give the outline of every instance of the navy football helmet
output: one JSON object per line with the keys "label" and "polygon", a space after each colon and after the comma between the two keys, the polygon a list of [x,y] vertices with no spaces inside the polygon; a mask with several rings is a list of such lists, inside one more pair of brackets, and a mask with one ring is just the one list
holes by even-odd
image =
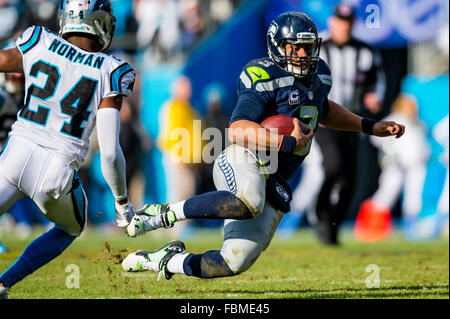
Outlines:
{"label": "navy football helmet", "polygon": [[68,34],[73,33],[84,33],[96,36],[98,39],[102,47],[101,51],[105,51],[110,46],[114,33],[116,22],[111,5],[109,0],[62,0],[59,8],[60,26],[60,34],[63,38],[67,38]]}
{"label": "navy football helmet", "polygon": [[[297,78],[307,78],[312,76],[316,72],[320,49],[322,39],[318,37],[317,29],[315,24],[309,16],[300,12],[286,12],[276,17],[270,24],[267,34],[267,43],[269,56],[274,63]],[[292,54],[292,46],[303,47],[307,55],[301,57]],[[292,45],[288,53],[285,46]]]}

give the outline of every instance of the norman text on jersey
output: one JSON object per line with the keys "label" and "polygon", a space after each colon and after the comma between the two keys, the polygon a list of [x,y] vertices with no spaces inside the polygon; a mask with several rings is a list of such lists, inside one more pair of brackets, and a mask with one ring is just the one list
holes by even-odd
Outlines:
{"label": "norman text on jersey", "polygon": [[49,46],[48,50],[66,58],[72,62],[78,63],[99,69],[102,67],[105,57],[101,56],[96,56],[94,61],[95,54],[89,54],[80,52],[70,45],[66,43],[63,43],[57,39],[54,39],[50,46]]}

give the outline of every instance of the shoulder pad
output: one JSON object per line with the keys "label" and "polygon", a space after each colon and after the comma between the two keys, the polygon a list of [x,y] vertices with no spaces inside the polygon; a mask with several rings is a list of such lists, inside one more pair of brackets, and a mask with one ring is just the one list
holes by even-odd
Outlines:
{"label": "shoulder pad", "polygon": [[[271,60],[267,58],[260,59],[254,60],[247,64],[243,69],[240,75],[240,79],[244,85],[246,89],[251,89],[253,87],[258,91],[267,91],[273,90],[279,87],[279,86],[273,84],[274,81],[278,83],[280,78],[289,78],[290,76],[281,72],[282,70],[277,67]],[[287,81],[293,83],[293,76],[291,81]]]}
{"label": "shoulder pad", "polygon": [[129,96],[132,92],[135,80],[135,72],[131,66],[128,63],[124,62],[113,70],[110,75],[110,85],[112,91],[125,96]]}
{"label": "shoulder pad", "polygon": [[39,26],[32,26],[28,28],[27,28],[16,41],[16,45],[19,50],[24,54],[31,50],[39,41],[43,28]]}

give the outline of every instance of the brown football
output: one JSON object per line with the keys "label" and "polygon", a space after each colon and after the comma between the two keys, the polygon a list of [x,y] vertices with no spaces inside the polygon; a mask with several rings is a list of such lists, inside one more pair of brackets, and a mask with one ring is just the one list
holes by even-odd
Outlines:
{"label": "brown football", "polygon": [[[294,118],[288,115],[275,115],[269,117],[265,119],[261,122],[261,126],[262,126],[270,130],[278,129],[278,134],[285,135],[291,135],[291,133],[294,128],[293,120]],[[310,130],[305,124],[300,121],[300,125],[303,133],[308,134]]]}

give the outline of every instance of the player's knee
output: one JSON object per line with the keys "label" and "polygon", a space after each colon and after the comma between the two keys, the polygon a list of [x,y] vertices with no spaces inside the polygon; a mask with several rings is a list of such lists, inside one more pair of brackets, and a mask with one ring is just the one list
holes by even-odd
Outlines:
{"label": "player's knee", "polygon": [[65,232],[69,235],[75,237],[79,237],[82,233],[84,229],[84,228],[79,225],[65,225],[67,226],[61,225],[56,225],[57,227]]}
{"label": "player's knee", "polygon": [[249,192],[242,192],[235,195],[247,206],[247,207],[250,211],[253,217],[255,217],[261,214],[264,208],[265,200],[265,194],[249,194]]}
{"label": "player's knee", "polygon": [[231,271],[236,275],[246,271],[252,266],[259,256],[261,254],[262,250],[258,243],[246,240],[238,240],[232,239],[226,241],[222,247],[221,254]]}
{"label": "player's knee", "polygon": [[215,161],[213,173],[215,186],[219,190],[227,190],[243,201],[254,217],[258,216],[263,211],[265,202],[265,175],[259,171],[259,165],[255,157],[246,149],[237,145],[233,145],[226,149]]}

